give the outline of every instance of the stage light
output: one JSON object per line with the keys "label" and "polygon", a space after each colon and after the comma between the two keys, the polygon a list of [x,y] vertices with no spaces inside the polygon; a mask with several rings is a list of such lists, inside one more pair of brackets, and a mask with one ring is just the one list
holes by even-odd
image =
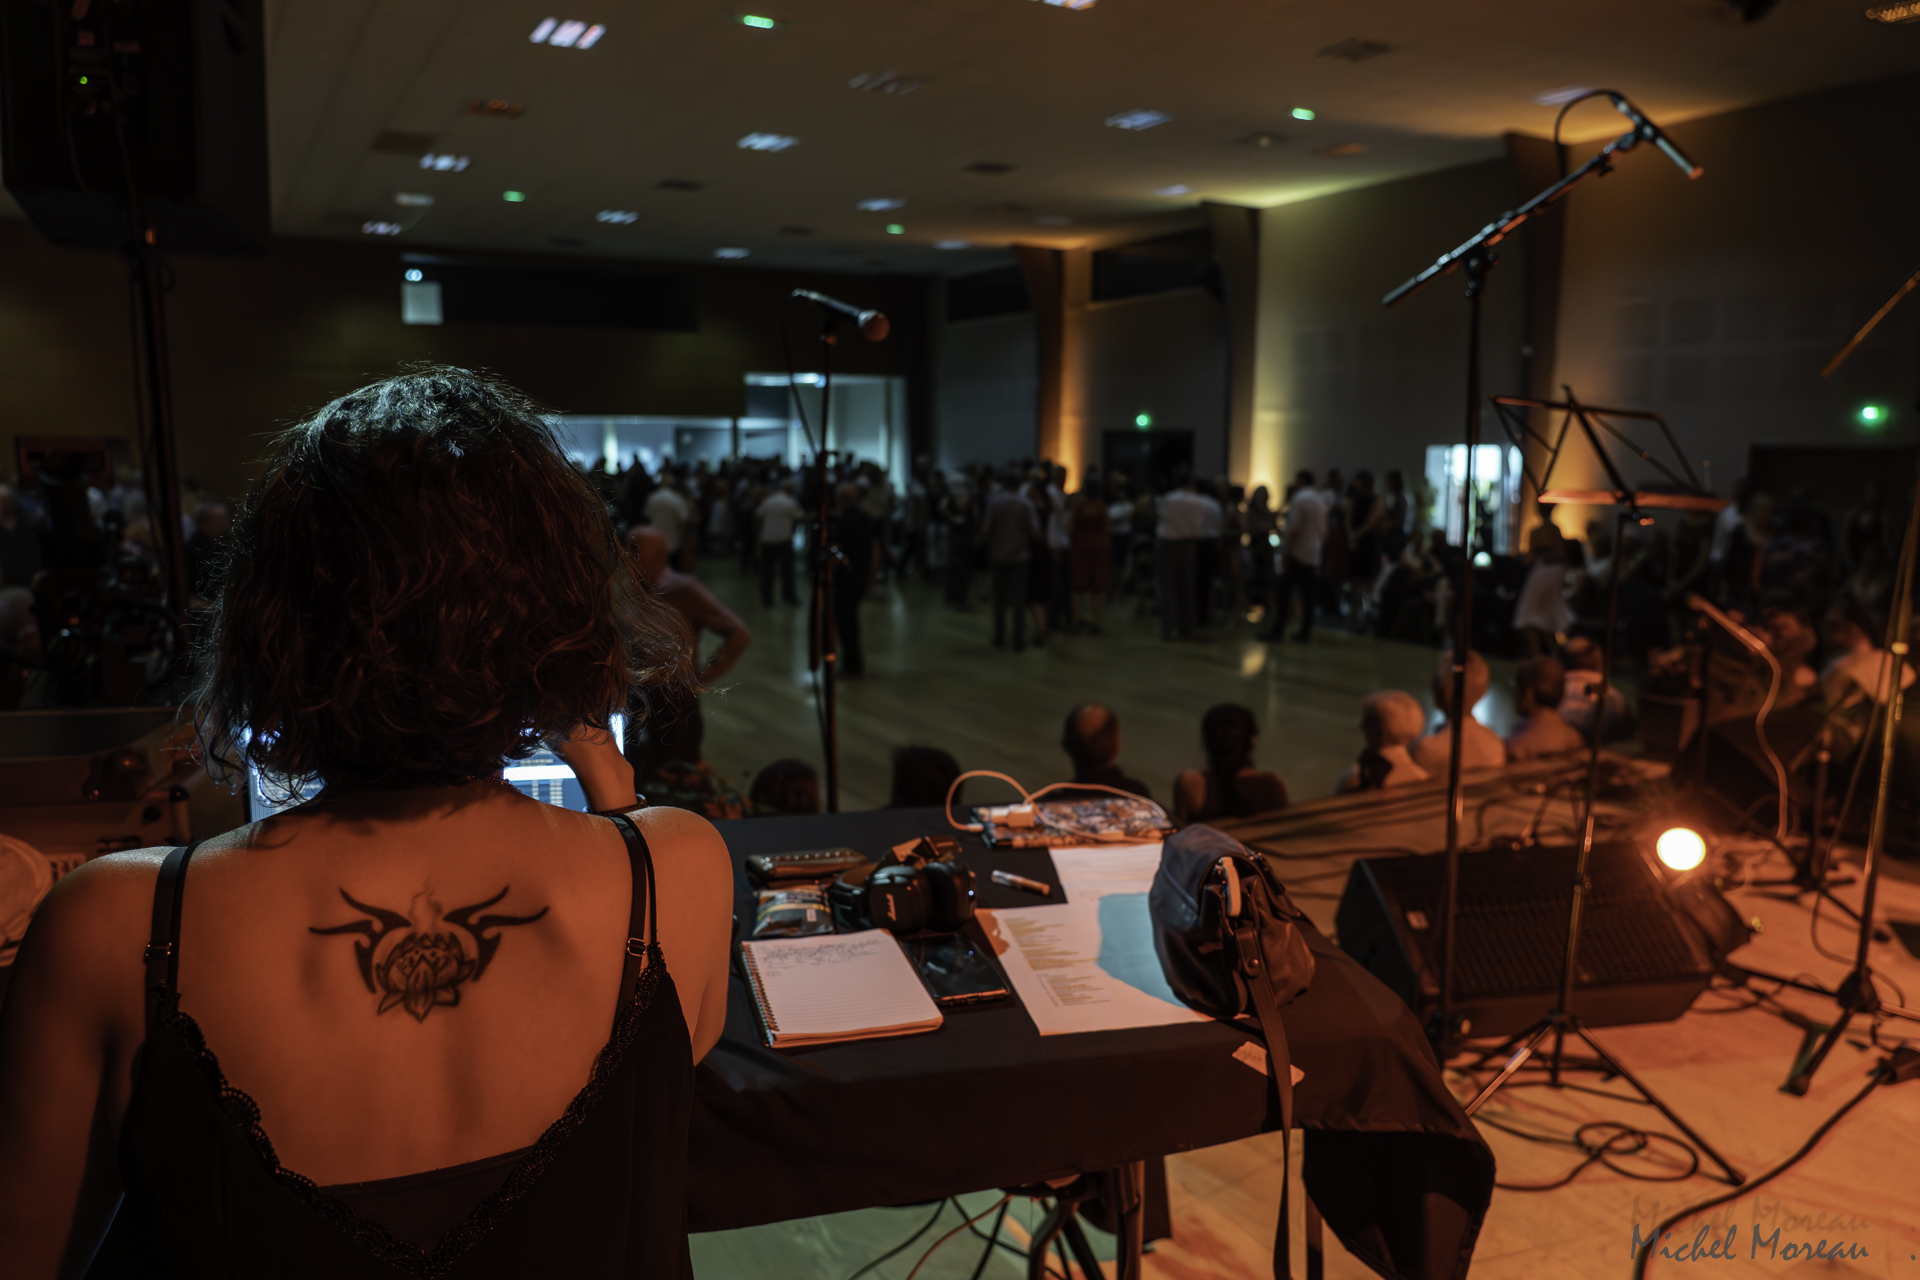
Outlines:
{"label": "stage light", "polygon": [[894,198],[869,198],[858,201],[856,207],[863,211],[887,211],[903,207],[905,201]]}
{"label": "stage light", "polygon": [[743,136],[735,144],[741,149],[769,152],[780,152],[797,144],[797,138],[771,133],[756,133]]}
{"label": "stage light", "polygon": [[1144,131],[1170,121],[1171,116],[1163,112],[1145,109],[1137,109],[1107,117],[1104,123],[1108,126],[1128,131]]}
{"label": "stage light", "polygon": [[1706,854],[1706,844],[1699,834],[1685,827],[1674,827],[1661,834],[1656,843],[1656,852],[1661,862],[1670,869],[1683,872],[1696,868],[1704,861]]}
{"label": "stage light", "polygon": [[719,259],[734,260],[743,259],[749,256],[749,249],[742,247],[722,247],[714,250],[714,256]]}
{"label": "stage light", "polygon": [[904,225],[896,223],[891,223],[886,225],[886,233],[890,235],[901,235],[905,233]]}
{"label": "stage light", "polygon": [[424,170],[461,172],[470,166],[470,158],[466,156],[457,156],[450,154],[427,153],[420,158],[419,167]]}
{"label": "stage light", "polygon": [[417,283],[423,280],[423,272],[415,267],[405,272],[405,279],[409,282]]}
{"label": "stage light", "polygon": [[608,224],[629,225],[637,221],[637,211],[605,209],[596,213],[596,221]]}
{"label": "stage light", "polygon": [[1303,121],[1313,121],[1316,117],[1316,113],[1311,109],[1303,107],[1295,107],[1291,111],[1292,118]]}
{"label": "stage light", "polygon": [[1177,183],[1155,190],[1152,194],[1163,197],[1176,197],[1190,194],[1191,188],[1184,184]]}
{"label": "stage light", "polygon": [[1150,429],[1152,422],[1151,416],[1144,412],[1137,415],[1134,421],[1135,426],[1139,429],[1144,430]]}
{"label": "stage light", "polygon": [[526,193],[515,190],[502,191],[502,197],[505,202],[516,203],[524,202],[527,198]]}
{"label": "stage light", "polygon": [[1858,409],[1855,416],[1860,424],[1871,429],[1877,429],[1885,425],[1890,417],[1890,411],[1886,406],[1869,402]]}

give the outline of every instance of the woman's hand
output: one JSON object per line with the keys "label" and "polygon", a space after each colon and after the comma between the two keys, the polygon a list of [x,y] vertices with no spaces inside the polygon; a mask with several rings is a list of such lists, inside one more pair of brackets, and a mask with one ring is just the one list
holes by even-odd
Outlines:
{"label": "woman's hand", "polygon": [[633,768],[624,757],[608,731],[587,729],[577,732],[573,738],[556,746],[556,753],[572,768],[582,787],[591,809],[597,812],[626,812],[639,806]]}

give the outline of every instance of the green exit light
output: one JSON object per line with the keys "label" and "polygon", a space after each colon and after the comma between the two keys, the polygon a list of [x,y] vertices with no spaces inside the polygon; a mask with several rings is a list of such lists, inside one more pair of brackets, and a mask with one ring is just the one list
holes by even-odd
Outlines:
{"label": "green exit light", "polygon": [[515,190],[509,190],[502,193],[502,197],[505,201],[517,203],[526,201],[526,193]]}
{"label": "green exit light", "polygon": [[771,30],[777,26],[776,20],[768,17],[755,15],[743,15],[740,19],[741,24],[754,28]]}
{"label": "green exit light", "polygon": [[1888,421],[1890,413],[1886,406],[1869,403],[1857,409],[1856,418],[1864,426],[1878,429]]}
{"label": "green exit light", "polygon": [[1316,113],[1311,109],[1303,107],[1294,107],[1291,112],[1292,118],[1303,121],[1311,121],[1315,119]]}
{"label": "green exit light", "polygon": [[886,226],[886,232],[890,235],[902,235],[905,231],[904,225],[896,223],[891,223]]}
{"label": "green exit light", "polygon": [[79,84],[83,86],[90,84],[90,77],[82,75],[84,76],[79,77]]}
{"label": "green exit light", "polygon": [[1137,415],[1134,421],[1135,426],[1141,430],[1145,430],[1150,428],[1152,424],[1152,420],[1150,415],[1144,412]]}

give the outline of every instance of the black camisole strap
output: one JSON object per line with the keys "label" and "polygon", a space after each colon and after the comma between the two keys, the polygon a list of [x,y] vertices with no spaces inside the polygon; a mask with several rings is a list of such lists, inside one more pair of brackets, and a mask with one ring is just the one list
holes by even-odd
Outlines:
{"label": "black camisole strap", "polygon": [[184,876],[188,862],[201,843],[172,848],[164,860],[156,879],[150,937],[144,953],[146,969],[145,987],[146,1029],[151,1034],[157,1017],[161,998],[169,992],[177,993],[178,947],[181,928]]}
{"label": "black camisole strap", "polygon": [[[623,1003],[631,1000],[640,975],[649,954],[657,949],[657,895],[655,891],[654,872],[649,846],[633,820],[625,814],[611,815],[627,845],[631,866],[632,896],[626,953],[621,990]],[[647,918],[644,934],[641,927],[643,907]]]}

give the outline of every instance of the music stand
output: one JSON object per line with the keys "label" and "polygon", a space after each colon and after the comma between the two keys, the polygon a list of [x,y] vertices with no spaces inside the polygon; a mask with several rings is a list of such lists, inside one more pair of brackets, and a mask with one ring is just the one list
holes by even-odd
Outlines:
{"label": "music stand", "polygon": [[[1595,1041],[1572,1009],[1596,820],[1596,801],[1602,737],[1618,621],[1619,590],[1628,524],[1652,521],[1642,513],[1651,509],[1718,511],[1728,503],[1702,491],[1660,415],[1639,411],[1589,408],[1578,401],[1569,387],[1563,387],[1565,401],[1553,402],[1514,397],[1494,397],[1504,427],[1508,421],[1504,408],[1565,412],[1566,416],[1544,472],[1537,480],[1528,472],[1540,504],[1608,505],[1616,509],[1614,545],[1609,572],[1607,621],[1601,649],[1602,663],[1596,688],[1581,837],[1576,858],[1559,994],[1553,1008],[1532,1028],[1508,1039],[1498,1052],[1519,1045],[1492,1080],[1464,1108],[1471,1117],[1520,1070],[1549,1035],[1554,1039],[1548,1064],[1548,1081],[1557,1088],[1562,1070],[1587,1065],[1567,1063],[1563,1053],[1566,1036],[1575,1035],[1594,1053],[1605,1072],[1621,1078],[1725,1172],[1727,1180],[1737,1187],[1745,1178],[1621,1062]],[[1611,490],[1549,488],[1553,468],[1560,460],[1569,427],[1576,422],[1614,486]],[[1637,490],[1627,482],[1600,439],[1600,429],[1635,448],[1641,458],[1683,489]],[[1605,421],[1609,417],[1657,421],[1685,475],[1684,480]],[[1545,444],[1528,426],[1526,434]]]}

